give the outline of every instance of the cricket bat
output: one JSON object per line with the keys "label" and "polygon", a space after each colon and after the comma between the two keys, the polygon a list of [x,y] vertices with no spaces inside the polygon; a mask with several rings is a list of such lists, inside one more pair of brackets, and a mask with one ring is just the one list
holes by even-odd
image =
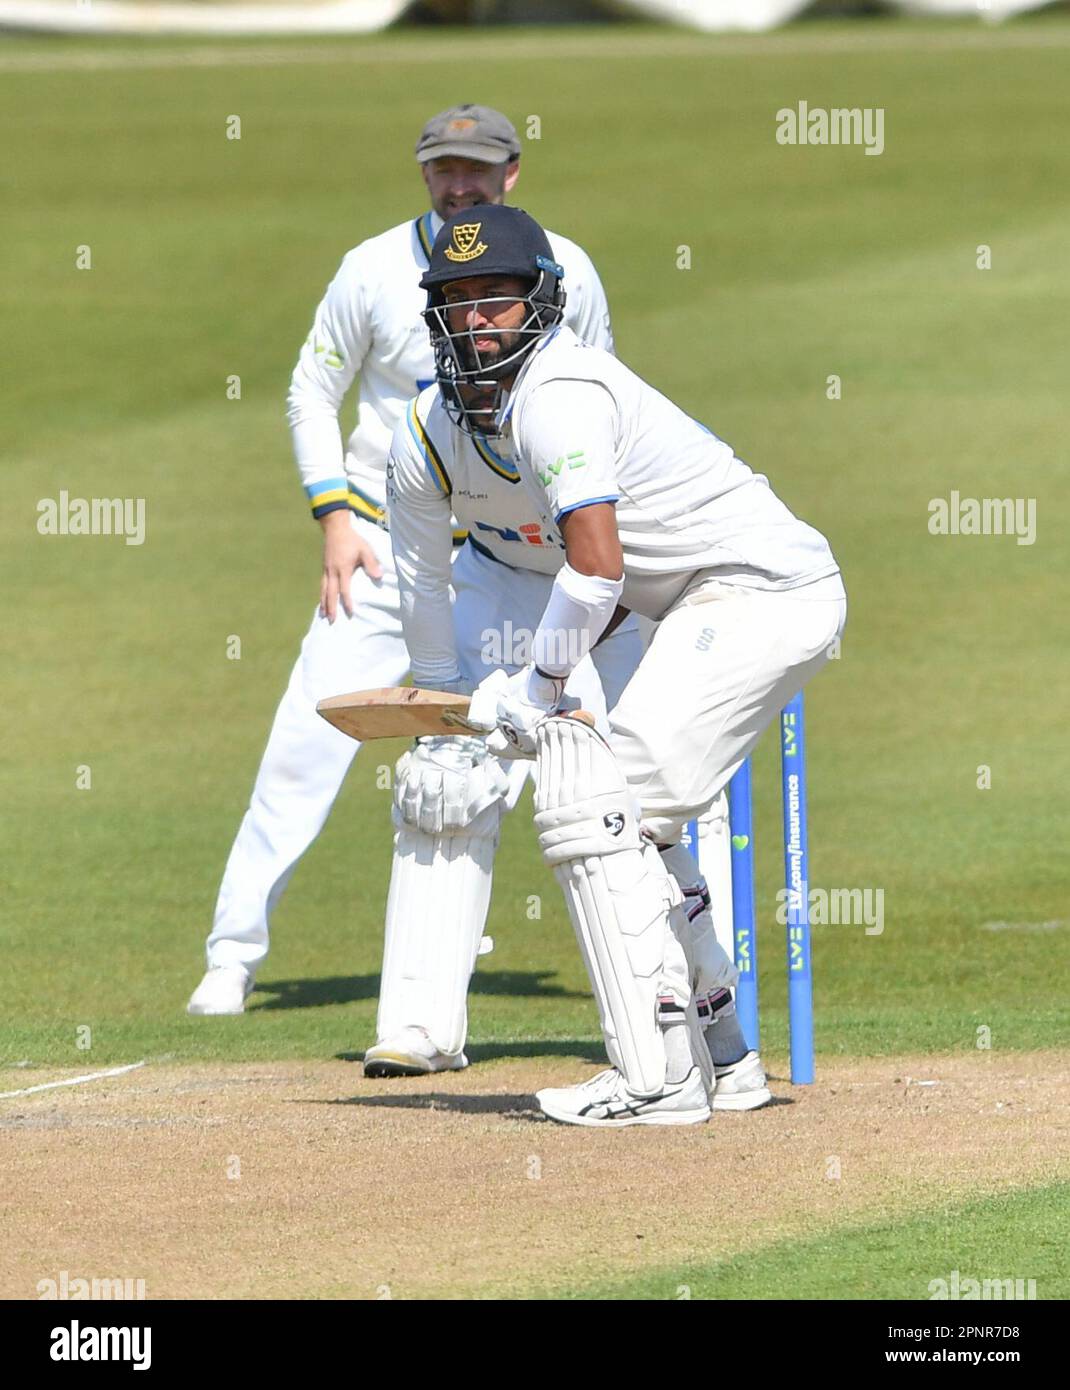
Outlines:
{"label": "cricket bat", "polygon": [[[376,739],[464,733],[486,736],[490,731],[472,725],[467,720],[470,697],[412,687],[387,687],[334,696],[319,701],[316,708],[321,717],[346,734],[362,742]],[[594,715],[578,709],[571,715],[594,727]]]}
{"label": "cricket bat", "polygon": [[466,718],[470,700],[467,696],[412,687],[386,687],[330,697],[317,702],[317,712],[337,729],[360,741],[389,738],[458,733],[486,735],[489,731],[472,726]]}

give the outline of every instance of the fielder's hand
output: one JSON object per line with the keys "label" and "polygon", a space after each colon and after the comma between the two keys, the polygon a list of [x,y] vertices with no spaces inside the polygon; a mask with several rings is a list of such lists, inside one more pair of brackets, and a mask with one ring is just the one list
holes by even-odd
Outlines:
{"label": "fielder's hand", "polygon": [[339,600],[346,614],[352,618],[353,608],[350,587],[353,572],[363,567],[372,579],[380,579],[382,571],[374,551],[370,544],[360,537],[353,527],[348,510],[340,509],[326,514],[321,519],[324,535],[324,550],[319,613],[333,624],[337,615]]}
{"label": "fielder's hand", "polygon": [[534,729],[546,715],[562,707],[565,680],[544,675],[530,664],[511,676],[500,670],[495,671],[478,686],[472,697],[468,714],[469,722],[481,728],[494,729],[487,741],[487,749],[502,758],[535,757]]}

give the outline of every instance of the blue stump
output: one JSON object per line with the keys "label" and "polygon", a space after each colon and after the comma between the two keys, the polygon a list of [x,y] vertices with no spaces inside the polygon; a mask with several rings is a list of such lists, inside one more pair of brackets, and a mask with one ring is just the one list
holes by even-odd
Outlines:
{"label": "blue stump", "polygon": [[732,778],[728,788],[732,875],[733,933],[735,962],[740,973],[735,998],[737,1012],[742,1032],[749,1048],[759,1051],[759,1022],[753,831],[750,760],[743,763]]}
{"label": "blue stump", "polygon": [[801,692],[784,709],[781,716],[781,765],[786,904],[787,958],[791,1077],[793,1084],[811,1084],[814,1080],[814,1052],[811,942],[808,908],[808,862],[805,748],[803,701]]}

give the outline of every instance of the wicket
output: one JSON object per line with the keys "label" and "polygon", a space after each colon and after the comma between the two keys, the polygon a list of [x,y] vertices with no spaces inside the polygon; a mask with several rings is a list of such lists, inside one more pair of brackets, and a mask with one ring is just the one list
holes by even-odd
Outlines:
{"label": "wicket", "polygon": [[[796,1086],[814,1083],[814,1054],[811,945],[808,906],[808,860],[805,743],[803,697],[800,691],[783,710],[780,717],[783,842],[787,917],[786,930],[791,1080]],[[740,973],[736,994],[736,1006],[742,1031],[749,1047],[759,1051],[760,1034],[751,770],[749,758],[739,768],[728,787],[731,878],[732,927],[735,962]],[[698,847],[698,825],[691,821],[687,828],[692,846]]]}

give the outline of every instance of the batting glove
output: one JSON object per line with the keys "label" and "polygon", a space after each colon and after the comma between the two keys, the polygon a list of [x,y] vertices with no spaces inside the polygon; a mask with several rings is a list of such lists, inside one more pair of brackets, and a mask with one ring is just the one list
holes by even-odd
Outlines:
{"label": "batting glove", "polygon": [[547,715],[562,707],[565,679],[548,676],[530,664],[511,676],[500,670],[495,671],[477,687],[469,706],[468,721],[478,727],[494,730],[487,741],[488,750],[503,758],[535,758],[534,729]]}

